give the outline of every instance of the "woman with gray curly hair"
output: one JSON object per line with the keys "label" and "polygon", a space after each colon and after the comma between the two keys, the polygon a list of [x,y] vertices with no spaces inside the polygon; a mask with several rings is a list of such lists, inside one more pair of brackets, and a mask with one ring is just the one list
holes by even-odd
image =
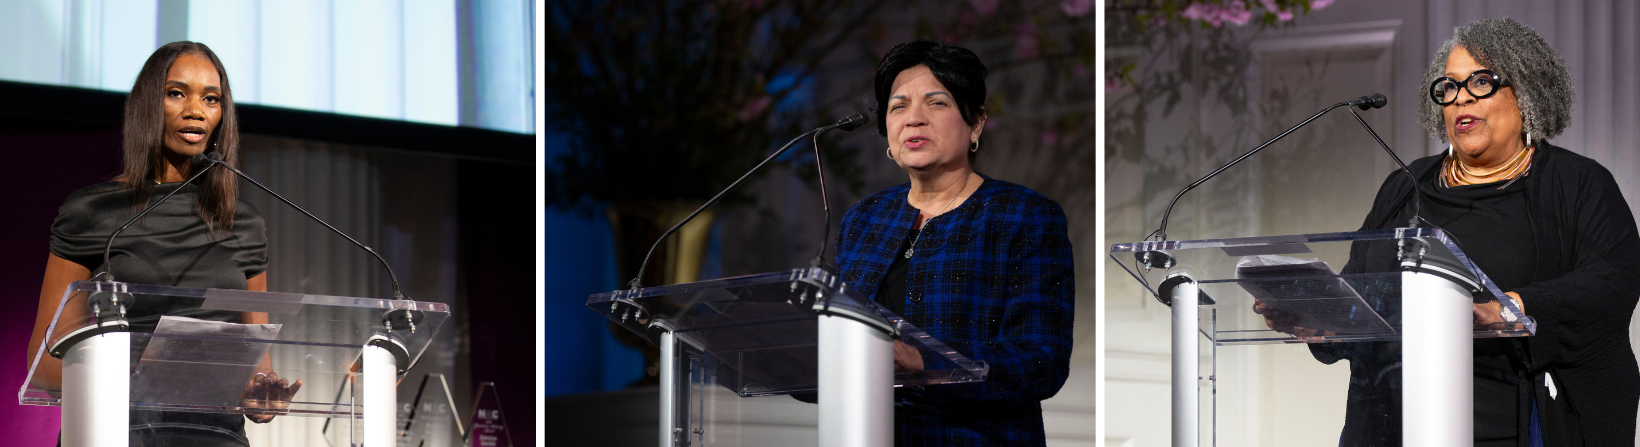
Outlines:
{"label": "woman with gray curly hair", "polygon": [[[1510,19],[1487,19],[1460,26],[1431,63],[1424,78],[1430,83],[1419,116],[1428,133],[1450,145],[1444,153],[1416,160],[1409,166],[1417,181],[1422,220],[1451,234],[1474,263],[1539,325],[1534,337],[1474,341],[1474,424],[1476,445],[1634,445],[1640,374],[1628,340],[1628,326],[1640,294],[1634,272],[1640,272],[1640,240],[1632,214],[1610,172],[1595,161],[1548,143],[1568,126],[1573,95],[1570,75],[1560,55],[1533,30]],[[1327,364],[1350,359],[1351,380],[1341,445],[1398,445],[1401,440],[1400,346],[1398,342],[1311,344],[1314,356]],[[1384,181],[1361,230],[1401,227],[1413,217],[1412,183],[1398,171]],[[1387,244],[1353,250],[1345,272],[1394,271],[1394,246]],[[1474,305],[1475,325],[1501,322],[1497,301]]]}

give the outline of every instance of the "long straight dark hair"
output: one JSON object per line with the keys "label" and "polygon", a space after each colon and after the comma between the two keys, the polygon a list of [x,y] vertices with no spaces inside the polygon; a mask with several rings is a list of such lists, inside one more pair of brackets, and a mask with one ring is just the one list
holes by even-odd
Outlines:
{"label": "long straight dark hair", "polygon": [[[169,69],[180,55],[189,54],[205,57],[215,66],[220,79],[222,116],[211,136],[207,151],[216,151],[229,166],[238,167],[239,136],[236,111],[228,76],[217,56],[205,44],[188,41],[178,41],[161,46],[147,59],[139,73],[125,104],[123,134],[123,159],[122,186],[131,192],[134,205],[140,207],[147,205],[163,167],[163,139],[165,135],[165,86]],[[214,234],[218,229],[231,230],[236,212],[237,182],[230,171],[215,168],[199,181],[198,213]]]}

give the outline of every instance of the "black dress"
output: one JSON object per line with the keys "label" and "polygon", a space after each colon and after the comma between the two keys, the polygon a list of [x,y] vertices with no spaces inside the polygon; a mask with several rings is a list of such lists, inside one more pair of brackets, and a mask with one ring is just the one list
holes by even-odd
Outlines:
{"label": "black dress", "polygon": [[[1640,231],[1610,172],[1592,160],[1544,142],[1533,157],[1530,173],[1502,191],[1497,184],[1443,189],[1435,184],[1443,154],[1415,160],[1409,168],[1418,179],[1424,217],[1446,228],[1483,271],[1505,292],[1512,291],[1523,297],[1525,313],[1539,322],[1536,335],[1525,338],[1475,341],[1475,422],[1477,446],[1496,441],[1509,445],[1527,446],[1534,407],[1539,418],[1544,445],[1633,445],[1637,404],[1640,400],[1640,374],[1627,337],[1630,318],[1640,297],[1633,272],[1640,271]],[[1389,342],[1310,344],[1314,357],[1327,364],[1349,359],[1351,375],[1345,425],[1339,445],[1400,445],[1400,343]],[[1401,172],[1387,177],[1361,230],[1403,227],[1411,215],[1411,183]],[[1356,244],[1343,273],[1394,271],[1394,244]],[[1386,314],[1398,315],[1396,303],[1383,303]],[[1555,392],[1545,383],[1553,379]]]}
{"label": "black dress", "polygon": [[[246,290],[248,278],[262,273],[267,267],[267,244],[264,222],[253,206],[239,200],[232,230],[211,232],[197,212],[198,186],[180,183],[156,184],[150,203],[181,187],[177,193],[126,230],[115,241],[111,255],[116,280],[127,283],[202,288]],[[130,194],[115,181],[85,187],[71,194],[64,202],[51,228],[50,253],[81,265],[95,274],[103,270],[103,247],[113,230],[140,211],[130,200]],[[243,415],[231,414],[132,410],[130,414],[131,446],[246,446]],[[240,322],[240,312],[171,308],[184,306],[145,306],[140,302],[126,313],[134,332],[152,332],[160,316],[169,315],[228,322]],[[133,355],[139,355],[143,346],[136,346],[138,338],[133,336]]]}

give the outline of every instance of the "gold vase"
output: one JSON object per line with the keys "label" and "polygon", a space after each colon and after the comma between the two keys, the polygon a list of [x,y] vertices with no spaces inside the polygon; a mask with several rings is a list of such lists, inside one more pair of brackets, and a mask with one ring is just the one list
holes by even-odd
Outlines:
{"label": "gold vase", "polygon": [[[624,202],[611,205],[606,213],[611,225],[620,281],[619,288],[629,288],[628,282],[637,274],[640,263],[658,238],[667,230],[699,207],[702,202]],[[683,226],[656,249],[656,253],[650,259],[641,282],[644,288],[697,281],[704,259],[714,215],[713,210],[706,210]],[[650,385],[658,386],[659,351],[651,341],[611,322],[611,328],[617,340],[624,345],[639,349],[645,357],[646,372],[633,386]]]}

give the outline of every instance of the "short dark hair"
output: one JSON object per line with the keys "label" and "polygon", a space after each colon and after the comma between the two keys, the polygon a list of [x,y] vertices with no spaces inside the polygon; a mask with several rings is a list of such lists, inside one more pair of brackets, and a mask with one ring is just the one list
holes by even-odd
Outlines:
{"label": "short dark hair", "polygon": [[886,123],[887,103],[896,77],[903,71],[919,66],[926,66],[940,83],[948,90],[966,123],[971,126],[976,125],[981,117],[986,115],[984,104],[987,93],[985,82],[988,70],[975,53],[963,47],[922,39],[898,44],[885,54],[878,66],[874,81],[879,133],[886,136]]}
{"label": "short dark hair", "polygon": [[[122,186],[130,191],[135,206],[146,206],[153,192],[161,168],[165,122],[164,95],[168,72],[178,57],[186,53],[207,58],[215,67],[220,80],[222,116],[211,136],[209,148],[222,156],[224,162],[237,167],[239,144],[236,111],[227,73],[217,56],[203,43],[180,41],[167,44],[154,51],[141,68],[125,104],[123,132],[123,157]],[[215,169],[199,181],[198,213],[212,229],[231,230],[236,212],[237,184],[232,173],[224,169]]]}

